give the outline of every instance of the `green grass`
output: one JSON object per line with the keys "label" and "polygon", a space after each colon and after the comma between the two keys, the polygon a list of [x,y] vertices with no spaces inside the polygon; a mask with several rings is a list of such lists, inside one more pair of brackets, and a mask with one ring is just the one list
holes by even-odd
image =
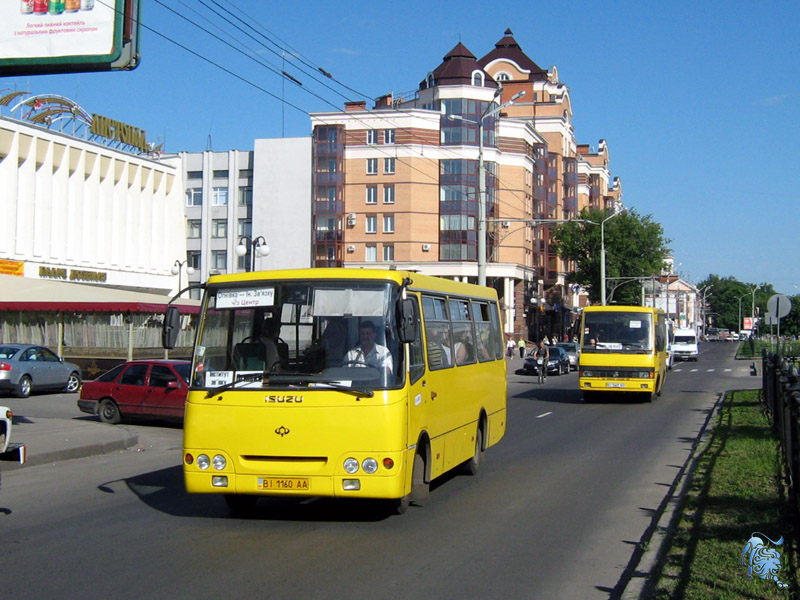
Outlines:
{"label": "green grass", "polygon": [[[776,342],[772,342],[768,340],[754,340],[752,348],[749,341],[740,342],[737,351],[737,358],[760,358],[762,355],[762,349],[766,348],[769,352],[775,352],[777,347]],[[780,341],[780,349],[785,356],[791,356],[795,357],[800,356],[800,341],[793,340],[791,341]]]}
{"label": "green grass", "polygon": [[[726,397],[708,445],[701,455],[688,492],[680,508],[659,563],[653,571],[643,597],[659,599],[695,598],[699,599],[782,598],[798,598],[797,572],[798,558],[795,514],[785,486],[784,468],[779,443],[773,435],[757,390],[732,392]],[[739,565],[744,547],[753,532],[759,532],[775,540],[784,537],[784,544],[775,548],[781,555],[782,567],[777,577],[789,588],[779,588],[774,581],[746,576],[746,566]]]}

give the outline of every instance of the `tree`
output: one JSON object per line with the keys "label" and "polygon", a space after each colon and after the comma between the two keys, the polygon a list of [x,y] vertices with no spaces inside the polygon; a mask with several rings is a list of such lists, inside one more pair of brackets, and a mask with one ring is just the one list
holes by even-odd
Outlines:
{"label": "tree", "polygon": [[[740,282],[734,277],[721,277],[715,274],[710,274],[706,279],[698,284],[698,289],[708,288],[705,294],[707,298],[709,321],[712,326],[738,331],[743,327],[738,317],[760,316],[764,317],[766,313],[766,307],[769,297],[775,293],[773,286],[767,283],[756,284]],[[756,315],[750,315],[754,298]],[[753,288],[757,288],[753,297]],[[739,311],[741,306],[741,315]]]}
{"label": "tree", "polygon": [[[661,272],[669,252],[668,240],[664,238],[662,225],[652,221],[651,215],[641,216],[633,208],[605,222],[604,230],[606,261],[606,279],[618,277],[647,277]],[[575,263],[574,271],[567,276],[569,282],[578,284],[588,290],[590,302],[597,303],[601,300],[600,282],[601,278],[601,223],[613,213],[606,210],[584,209],[575,220],[554,227],[552,238],[557,247],[559,258]],[[641,303],[641,281],[635,280],[622,285],[615,290],[614,299],[617,303],[636,305]]]}

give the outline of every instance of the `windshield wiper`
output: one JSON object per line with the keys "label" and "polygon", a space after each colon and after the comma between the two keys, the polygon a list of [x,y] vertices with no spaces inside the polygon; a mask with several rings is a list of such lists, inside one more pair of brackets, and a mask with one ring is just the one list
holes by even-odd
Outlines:
{"label": "windshield wiper", "polygon": [[[373,390],[365,390],[343,385],[334,380],[323,380],[310,377],[304,373],[290,373],[282,372],[280,373],[264,373],[239,376],[236,380],[220,386],[208,390],[205,398],[210,398],[227,390],[235,388],[238,384],[262,381],[265,385],[286,383],[287,389],[308,389],[310,384],[320,384],[336,390],[345,392],[360,398],[366,397],[370,398],[374,396]],[[303,377],[305,385],[298,383],[288,383],[287,380],[295,380],[299,377]]]}
{"label": "windshield wiper", "polygon": [[[359,398],[365,397],[370,398],[374,397],[374,392],[371,390],[366,390],[343,385],[334,380],[309,380],[309,384],[311,383],[318,384],[329,387],[338,391],[342,391],[353,395]],[[294,389],[300,389],[300,386],[289,386]]]}

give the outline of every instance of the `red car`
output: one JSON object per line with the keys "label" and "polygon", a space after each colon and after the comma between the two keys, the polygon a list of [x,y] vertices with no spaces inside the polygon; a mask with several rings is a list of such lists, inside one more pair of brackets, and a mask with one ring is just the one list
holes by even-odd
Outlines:
{"label": "red car", "polygon": [[190,365],[189,361],[169,360],[138,360],[121,364],[93,380],[84,382],[77,405],[82,412],[98,415],[102,422],[114,424],[118,423],[125,418],[152,418],[183,419],[187,394]]}

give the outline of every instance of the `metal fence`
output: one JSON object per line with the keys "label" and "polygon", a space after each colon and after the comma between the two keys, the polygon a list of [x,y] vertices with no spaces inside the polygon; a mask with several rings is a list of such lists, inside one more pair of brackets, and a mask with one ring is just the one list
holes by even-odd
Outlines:
{"label": "metal fence", "polygon": [[763,349],[762,354],[762,387],[764,400],[768,410],[771,414],[773,430],[780,438],[784,456],[789,472],[792,497],[797,507],[800,508],[800,374],[794,360],[781,353],[773,353]]}

